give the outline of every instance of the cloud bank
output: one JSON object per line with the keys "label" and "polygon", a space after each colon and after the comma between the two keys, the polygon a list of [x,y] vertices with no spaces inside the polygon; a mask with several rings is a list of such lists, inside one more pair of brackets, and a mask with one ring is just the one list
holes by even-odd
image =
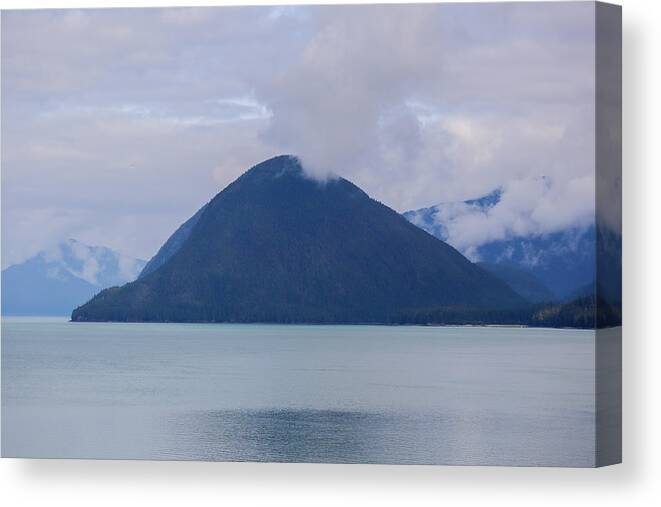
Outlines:
{"label": "cloud bank", "polygon": [[467,245],[497,236],[547,232],[588,221],[594,212],[594,7],[588,3],[422,5],[76,10],[6,12],[2,18],[2,235],[3,267],[69,236],[91,244],[103,244],[136,257],[149,258],[176,227],[249,166],[278,153],[298,154],[313,177],[342,174],[397,211],[478,197],[500,186],[504,191],[501,204],[486,216],[465,216],[452,225],[457,242]]}

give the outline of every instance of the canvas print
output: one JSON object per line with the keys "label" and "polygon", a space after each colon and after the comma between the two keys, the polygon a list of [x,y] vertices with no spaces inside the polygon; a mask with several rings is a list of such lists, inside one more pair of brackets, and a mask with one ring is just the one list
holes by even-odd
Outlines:
{"label": "canvas print", "polygon": [[523,3],[20,10],[2,12],[2,457],[592,467],[621,461],[621,9],[596,2]]}

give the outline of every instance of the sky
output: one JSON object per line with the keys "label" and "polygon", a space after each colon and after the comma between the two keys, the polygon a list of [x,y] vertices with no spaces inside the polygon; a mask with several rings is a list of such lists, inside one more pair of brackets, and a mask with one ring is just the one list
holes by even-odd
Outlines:
{"label": "sky", "polygon": [[125,9],[3,11],[2,17],[2,267],[16,263],[68,237],[148,260],[181,223],[248,168],[273,155],[288,153],[299,156],[311,178],[343,176],[398,212],[475,198],[501,187],[503,200],[479,221],[469,215],[449,243],[476,246],[490,240],[530,234],[544,234],[594,221],[594,99],[594,5],[589,2],[531,3]]}

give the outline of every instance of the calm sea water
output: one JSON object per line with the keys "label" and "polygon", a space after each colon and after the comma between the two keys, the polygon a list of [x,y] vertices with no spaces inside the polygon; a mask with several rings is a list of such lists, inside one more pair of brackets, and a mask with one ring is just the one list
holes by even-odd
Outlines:
{"label": "calm sea water", "polygon": [[590,466],[594,465],[594,332],[573,330],[414,327],[153,324],[88,324],[49,319],[5,319],[2,324],[2,455],[10,457],[107,458],[309,462]]}

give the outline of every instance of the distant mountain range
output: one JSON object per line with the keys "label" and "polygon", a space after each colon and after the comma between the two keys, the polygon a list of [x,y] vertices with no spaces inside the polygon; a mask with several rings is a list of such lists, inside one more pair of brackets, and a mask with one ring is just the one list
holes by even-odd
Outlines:
{"label": "distant mountain range", "polygon": [[[534,303],[551,300],[562,301],[570,299],[577,295],[586,295],[581,290],[594,284],[596,267],[596,234],[594,225],[584,227],[570,228],[547,234],[520,236],[485,243],[470,247],[471,256],[484,267],[507,282],[521,294]],[[447,230],[452,221],[467,213],[486,213],[500,202],[502,191],[498,189],[482,198],[460,202],[442,203],[431,207],[408,211],[403,214],[409,221],[444,241],[451,241]]]}
{"label": "distant mountain range", "polygon": [[392,323],[415,308],[467,308],[488,311],[525,307],[528,302],[496,276],[474,264],[445,242],[428,234],[388,207],[370,198],[364,191],[345,179],[337,178],[321,182],[308,178],[296,157],[279,156],[258,164],[225,188],[176,231],[148,264],[137,281],[103,291],[71,314],[74,321],[248,322],[315,323]]}
{"label": "distant mountain range", "polygon": [[11,266],[2,271],[2,314],[22,316],[68,316],[74,308],[82,304],[104,288],[124,284],[135,279],[145,265],[145,261],[122,255],[108,248],[96,246],[89,246],[70,238],[50,249],[40,252],[22,263]]}

